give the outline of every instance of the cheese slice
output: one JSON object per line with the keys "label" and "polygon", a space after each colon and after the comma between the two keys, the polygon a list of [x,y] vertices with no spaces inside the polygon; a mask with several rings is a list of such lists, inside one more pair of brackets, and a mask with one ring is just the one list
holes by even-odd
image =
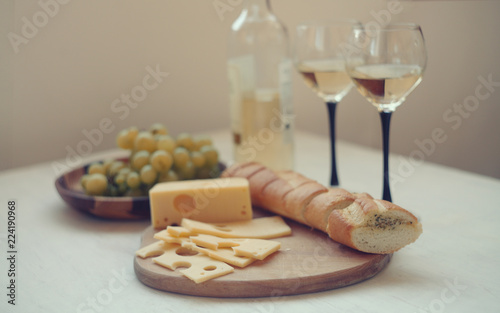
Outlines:
{"label": "cheese slice", "polygon": [[205,234],[228,238],[249,238],[268,239],[291,235],[291,229],[283,220],[280,216],[272,216],[268,217],[258,218],[246,221],[223,223],[205,223],[185,218],[181,221],[181,226],[186,228],[197,234]]}
{"label": "cheese slice", "polygon": [[190,241],[189,237],[176,237],[171,235],[166,231],[168,230],[163,230],[159,232],[158,232],[153,235],[154,239],[161,240],[167,243],[176,243],[180,245],[184,242],[189,241]]}
{"label": "cheese slice", "polygon": [[142,258],[146,258],[155,256],[159,256],[165,252],[165,250],[170,246],[167,244],[163,241],[159,240],[140,249],[136,251],[136,255]]}
{"label": "cheese slice", "polygon": [[168,226],[166,229],[167,232],[171,235],[177,237],[188,237],[191,235],[191,231],[183,227],[179,226]]}
{"label": "cheese slice", "polygon": [[247,239],[225,238],[216,237],[216,236],[200,234],[200,235],[190,237],[191,242],[197,245],[211,250],[215,250],[228,247],[232,248],[234,256],[242,256],[260,260],[264,259],[271,254],[279,250],[281,246],[281,242],[262,239]]}
{"label": "cheese slice", "polygon": [[196,244],[190,242],[186,242],[181,245],[184,247],[203,254],[209,257],[226,263],[235,266],[242,268],[247,266],[256,261],[257,260],[249,257],[237,256],[235,255],[233,250],[229,248],[223,248],[215,250],[208,249],[196,246]]}
{"label": "cheese slice", "polygon": [[266,257],[279,250],[281,246],[281,243],[276,241],[257,239],[246,239],[238,245],[231,248],[236,256],[243,256],[252,258],[260,260],[264,260]]}
{"label": "cheese slice", "polygon": [[180,224],[183,218],[212,223],[222,223],[235,221],[252,220],[252,210],[248,180],[244,178],[234,177],[221,178],[159,183],[152,188],[149,193],[152,225],[156,228],[163,228],[170,225],[176,224]]}
{"label": "cheese slice", "polygon": [[184,255],[183,253],[179,253],[179,249],[183,249],[179,245],[173,244],[168,245],[168,246],[165,252],[160,256],[152,259],[154,263],[172,270],[175,270],[179,267],[189,267],[178,271],[182,274],[196,283],[200,283],[205,281],[225,275],[233,272],[234,268],[223,262],[215,260],[203,254],[189,255]]}
{"label": "cheese slice", "polygon": [[215,250],[219,248],[239,246],[238,245],[247,239],[224,238],[219,237],[210,235],[200,234],[195,236],[191,236],[190,239],[192,242],[199,246],[210,249]]}

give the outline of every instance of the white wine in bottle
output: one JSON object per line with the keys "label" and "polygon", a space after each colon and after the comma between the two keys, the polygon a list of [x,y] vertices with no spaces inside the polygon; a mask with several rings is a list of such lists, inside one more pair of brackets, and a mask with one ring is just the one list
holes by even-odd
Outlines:
{"label": "white wine in bottle", "polygon": [[294,162],[294,149],[293,130],[294,126],[291,84],[292,64],[289,55],[289,43],[286,29],[271,11],[269,0],[245,0],[243,10],[232,26],[228,42],[228,75],[230,86],[230,100],[231,124],[235,162],[256,161],[275,170],[292,169]]}

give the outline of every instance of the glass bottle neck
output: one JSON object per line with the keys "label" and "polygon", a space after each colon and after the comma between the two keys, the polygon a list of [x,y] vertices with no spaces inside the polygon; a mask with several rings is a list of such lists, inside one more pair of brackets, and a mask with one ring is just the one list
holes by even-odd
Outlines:
{"label": "glass bottle neck", "polygon": [[270,4],[270,0],[245,0],[245,7],[249,8],[250,7],[257,7],[263,9],[271,10]]}
{"label": "glass bottle neck", "polygon": [[271,8],[270,1],[271,0],[246,0],[245,3],[245,9],[247,12],[248,17],[251,19],[261,19],[273,15]]}

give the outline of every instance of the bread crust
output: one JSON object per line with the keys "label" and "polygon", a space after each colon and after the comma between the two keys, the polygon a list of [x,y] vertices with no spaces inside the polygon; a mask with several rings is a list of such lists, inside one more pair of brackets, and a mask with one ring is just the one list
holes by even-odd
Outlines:
{"label": "bread crust", "polygon": [[353,193],[352,196],[353,194],[355,198],[363,198],[374,199],[371,195],[365,192],[361,192],[363,193]]}
{"label": "bread crust", "polygon": [[285,204],[284,203],[284,198],[288,192],[292,191],[294,187],[292,187],[285,179],[280,178],[273,181],[266,186],[262,192],[261,203],[262,203],[262,207],[273,212],[277,214],[283,215],[284,213],[283,209]]}
{"label": "bread crust", "polygon": [[[351,239],[351,233],[354,227],[347,219],[342,212],[342,210],[335,210],[331,212],[328,219],[327,232],[328,236],[335,241],[343,244],[352,248],[357,249]],[[355,205],[353,202],[351,205]]]}
{"label": "bread crust", "polygon": [[263,190],[271,183],[279,179],[275,172],[266,167],[262,170],[257,172],[253,175],[248,178],[249,181],[251,197],[252,201],[252,205],[260,207],[263,207]]}
{"label": "bread crust", "polygon": [[247,178],[248,179],[253,175],[260,171],[261,171],[266,167],[258,163],[250,163],[249,165],[243,166],[240,167],[235,170],[233,175],[239,177]]}
{"label": "bread crust", "polygon": [[355,201],[356,197],[345,189],[339,188],[329,188],[327,192],[314,197],[306,207],[303,215],[304,215],[305,224],[327,233],[328,219],[333,210],[342,210]]}
{"label": "bread crust", "polygon": [[307,206],[313,199],[319,195],[328,191],[324,186],[314,181],[310,181],[303,184],[286,194],[284,204],[283,211],[286,216],[306,225],[307,223],[304,214]]}
{"label": "bread crust", "polygon": [[235,177],[235,174],[237,170],[241,167],[247,166],[251,164],[252,163],[233,163],[228,167],[221,173],[221,177]]}

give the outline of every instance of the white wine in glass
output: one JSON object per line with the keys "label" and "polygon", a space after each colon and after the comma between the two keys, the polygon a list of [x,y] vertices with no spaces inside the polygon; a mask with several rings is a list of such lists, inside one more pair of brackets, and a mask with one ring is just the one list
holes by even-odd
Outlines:
{"label": "white wine in glass", "polygon": [[325,20],[302,23],[297,26],[297,33],[294,54],[294,61],[296,69],[301,75],[306,83],[327,105],[329,115],[329,119],[331,146],[331,170],[330,185],[334,186],[339,185],[336,162],[335,141],[335,116],[336,106],[351,89],[353,85],[352,81],[346,72],[345,65],[345,60],[342,53],[342,45],[346,43],[355,26],[359,26],[361,24],[354,20]]}
{"label": "white wine in glass", "polygon": [[384,27],[366,30],[362,27],[356,28],[352,34],[350,43],[344,47],[344,55],[346,59],[346,69],[361,94],[378,109],[381,118],[383,135],[384,172],[383,181],[383,200],[392,201],[389,178],[389,127],[392,114],[396,109],[416,87],[421,81],[424,70],[426,66],[427,57],[424,39],[420,26],[415,24],[390,24]]}
{"label": "white wine in glass", "polygon": [[345,63],[343,59],[333,59],[329,60],[315,60],[305,61],[297,65],[297,69],[304,79],[306,84],[312,89],[323,99],[327,102],[333,102],[337,103],[350,91],[353,86],[351,79],[345,69]]}

